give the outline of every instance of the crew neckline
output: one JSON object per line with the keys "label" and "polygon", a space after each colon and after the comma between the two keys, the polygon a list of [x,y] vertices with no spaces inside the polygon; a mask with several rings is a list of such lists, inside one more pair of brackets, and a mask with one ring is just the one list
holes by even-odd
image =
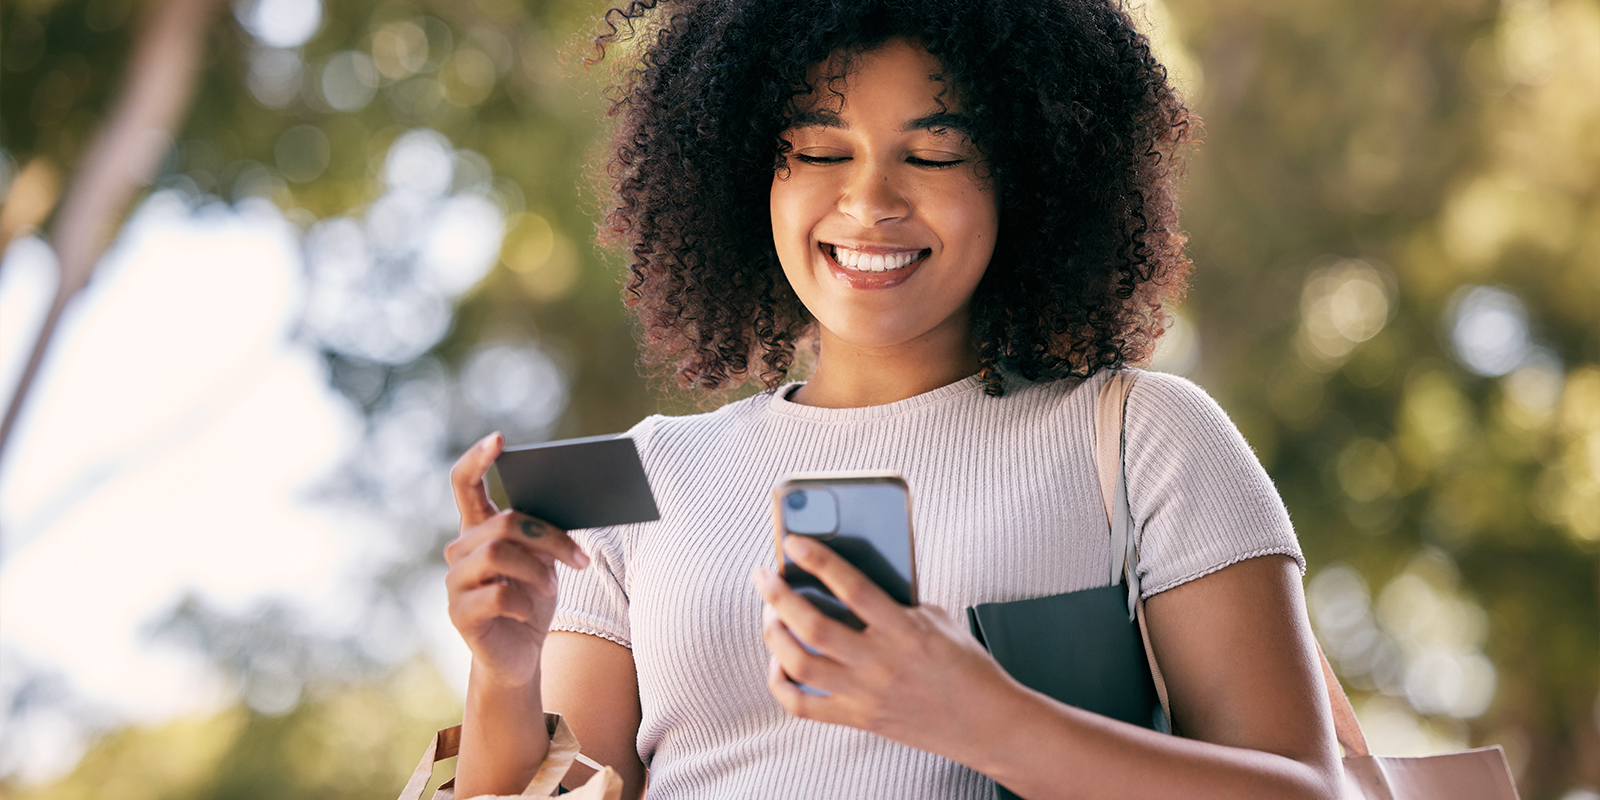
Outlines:
{"label": "crew neckline", "polygon": [[781,385],[769,397],[769,411],[786,416],[825,421],[850,421],[885,418],[953,398],[981,392],[984,384],[979,372],[956,381],[921,394],[890,403],[878,405],[846,408],[828,408],[795,403],[787,398],[806,382],[793,382]]}

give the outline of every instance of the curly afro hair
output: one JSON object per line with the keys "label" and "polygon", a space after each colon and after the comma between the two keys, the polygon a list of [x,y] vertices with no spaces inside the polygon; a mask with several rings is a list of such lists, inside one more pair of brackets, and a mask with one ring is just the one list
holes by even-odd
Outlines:
{"label": "curly afro hair", "polygon": [[838,53],[850,57],[900,35],[918,43],[941,61],[998,191],[1000,219],[996,250],[971,302],[971,333],[988,394],[1003,394],[1002,368],[1034,382],[1076,377],[1147,358],[1166,320],[1162,305],[1182,294],[1190,265],[1177,224],[1174,184],[1178,151],[1191,140],[1196,122],[1168,83],[1168,75],[1117,0],[640,0],[607,13],[605,31],[594,39],[598,61],[610,47],[628,52],[610,109],[618,121],[607,172],[615,195],[603,228],[632,254],[624,298],[642,321],[646,363],[671,366],[680,385],[716,391],[754,379],[770,389],[785,380],[814,321],[789,286],[776,255],[767,201],[775,170],[783,169],[787,145],[781,138],[801,96],[812,92],[807,70]]}

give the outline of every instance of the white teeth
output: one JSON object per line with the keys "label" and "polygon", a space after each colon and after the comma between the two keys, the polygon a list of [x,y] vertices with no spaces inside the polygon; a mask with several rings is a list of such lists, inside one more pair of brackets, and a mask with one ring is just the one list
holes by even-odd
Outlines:
{"label": "white teeth", "polygon": [[921,256],[921,250],[909,250],[883,255],[865,253],[838,246],[830,245],[831,253],[837,263],[848,269],[867,272],[884,272],[904,268]]}

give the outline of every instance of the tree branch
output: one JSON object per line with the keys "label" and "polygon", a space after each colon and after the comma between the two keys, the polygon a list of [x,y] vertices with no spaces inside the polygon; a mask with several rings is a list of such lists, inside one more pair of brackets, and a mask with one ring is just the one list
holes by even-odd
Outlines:
{"label": "tree branch", "polygon": [[117,94],[105,125],[97,132],[75,174],[48,236],[58,259],[60,278],[57,291],[0,425],[0,456],[4,455],[14,427],[65,308],[88,285],[93,269],[134,195],[152,179],[189,108],[196,86],[206,35],[219,5],[218,0],[160,0],[150,9],[136,38],[125,82]]}

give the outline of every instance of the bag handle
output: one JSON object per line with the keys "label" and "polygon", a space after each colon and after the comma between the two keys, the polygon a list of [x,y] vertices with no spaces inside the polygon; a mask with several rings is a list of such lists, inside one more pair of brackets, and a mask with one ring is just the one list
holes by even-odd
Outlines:
{"label": "bag handle", "polygon": [[[431,776],[436,762],[456,756],[459,751],[461,726],[457,725],[439,730],[425,751],[416,769],[399,796],[399,800],[419,800]],[[453,779],[448,786],[440,786],[440,792],[449,788],[453,785]]]}
{"label": "bag handle", "polygon": [[[548,797],[555,794],[558,786],[575,760],[601,773],[607,769],[579,752],[579,741],[560,714],[545,713],[545,722],[551,741],[544,761],[521,794],[533,797]],[[459,752],[462,726],[458,725],[439,730],[423,755],[416,769],[399,796],[399,800],[420,800],[422,794],[437,762],[457,756]],[[440,785],[434,795],[435,800],[448,800],[454,796],[454,778]]]}
{"label": "bag handle", "polygon": [[[1155,656],[1149,636],[1143,599],[1139,597],[1137,544],[1128,505],[1123,453],[1125,445],[1124,418],[1126,403],[1137,375],[1132,370],[1116,370],[1101,387],[1095,410],[1096,459],[1102,497],[1111,534],[1110,579],[1113,586],[1119,578],[1126,581],[1132,613],[1138,623],[1147,659],[1161,706],[1171,721],[1167,688]],[[1314,641],[1333,718],[1336,737],[1349,756],[1369,754],[1368,746],[1351,703],[1320,645]]]}

